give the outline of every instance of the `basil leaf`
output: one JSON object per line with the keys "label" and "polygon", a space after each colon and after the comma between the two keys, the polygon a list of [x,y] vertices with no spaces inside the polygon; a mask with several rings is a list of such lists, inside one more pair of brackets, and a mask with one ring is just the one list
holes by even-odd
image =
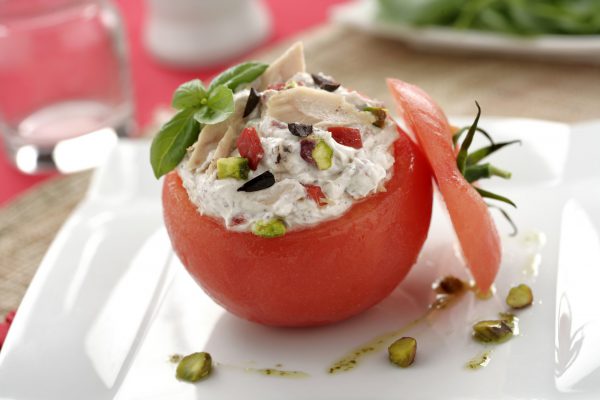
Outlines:
{"label": "basil leaf", "polygon": [[225,85],[234,92],[240,85],[252,82],[264,72],[269,65],[252,61],[250,62],[246,62],[232,67],[222,73],[213,79],[209,87],[209,92],[221,85]]}
{"label": "basil leaf", "polygon": [[202,100],[207,98],[207,93],[202,83],[199,79],[194,79],[179,86],[173,94],[172,105],[176,109],[182,109],[198,107],[202,105]]}
{"label": "basil leaf", "polygon": [[221,85],[211,90],[206,104],[198,109],[194,115],[194,118],[199,122],[205,124],[215,124],[225,120],[234,112],[234,99],[232,90],[225,86]]}
{"label": "basil leaf", "polygon": [[171,120],[164,124],[158,134],[154,137],[150,151],[150,160],[156,179],[173,170],[181,161],[185,155],[187,148],[193,144],[197,139],[200,131],[200,125],[194,118],[194,109],[187,109],[178,112]]}

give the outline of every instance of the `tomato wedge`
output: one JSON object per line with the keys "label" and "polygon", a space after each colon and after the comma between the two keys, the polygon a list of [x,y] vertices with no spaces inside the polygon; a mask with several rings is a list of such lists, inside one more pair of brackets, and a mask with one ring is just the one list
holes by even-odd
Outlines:
{"label": "tomato wedge", "polygon": [[486,293],[493,283],[498,271],[501,259],[501,243],[493,220],[483,199],[471,185],[464,178],[457,167],[455,151],[452,141],[452,130],[443,111],[428,94],[418,87],[396,79],[388,79],[387,84],[396,104],[399,113],[416,136],[431,166],[434,176],[447,207],[452,223],[457,234],[464,257],[479,290]]}

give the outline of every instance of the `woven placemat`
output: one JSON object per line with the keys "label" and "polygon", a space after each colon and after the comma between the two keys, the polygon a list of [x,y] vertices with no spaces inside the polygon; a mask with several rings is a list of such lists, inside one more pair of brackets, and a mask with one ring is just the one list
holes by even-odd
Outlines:
{"label": "woven placemat", "polygon": [[[337,26],[324,26],[301,35],[298,39],[304,40],[309,70],[327,72],[345,85],[387,102],[391,101],[386,89],[384,77],[392,76],[420,85],[440,102],[449,115],[473,115],[475,98],[479,101],[486,115],[538,118],[569,122],[600,118],[600,70],[597,65],[565,64],[490,56],[463,54],[437,54],[420,52],[388,39],[381,39]],[[42,257],[57,231],[87,190],[90,173],[83,173],[55,179],[36,188],[0,210],[0,315],[17,307]],[[271,60],[288,45],[290,40],[255,56],[260,59]]]}

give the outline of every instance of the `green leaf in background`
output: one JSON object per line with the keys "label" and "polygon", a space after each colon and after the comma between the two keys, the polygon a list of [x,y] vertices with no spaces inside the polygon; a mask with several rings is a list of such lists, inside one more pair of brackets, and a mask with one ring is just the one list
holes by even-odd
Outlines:
{"label": "green leaf in background", "polygon": [[600,0],[378,0],[378,18],[387,22],[420,26],[444,26],[453,28],[499,32],[512,35],[527,36],[545,34],[578,35],[589,35],[600,34]]}
{"label": "green leaf in background", "polygon": [[172,105],[175,109],[181,110],[182,109],[202,106],[202,100],[207,98],[207,93],[202,83],[199,79],[194,79],[179,86],[173,94]]}
{"label": "green leaf in background", "polygon": [[211,89],[210,93],[205,105],[199,108],[193,117],[199,122],[205,124],[215,124],[225,120],[234,112],[234,99],[232,90],[225,85],[221,85]]}
{"label": "green leaf in background", "polygon": [[401,22],[416,25],[444,25],[452,23],[460,13],[462,8],[467,0],[379,0],[379,18],[389,21]]}
{"label": "green leaf in background", "polygon": [[164,124],[159,132],[154,138],[151,146],[150,155],[150,159],[154,174],[158,178],[164,175],[174,169],[184,157],[187,149],[190,146],[197,140],[200,129],[200,125],[194,118],[195,109],[185,109],[177,113],[171,120]]}
{"label": "green leaf in background", "polygon": [[211,91],[215,88],[223,84],[234,92],[240,85],[252,82],[260,76],[266,69],[269,65],[257,62],[249,61],[232,67],[222,73],[213,79],[209,87],[209,91]]}

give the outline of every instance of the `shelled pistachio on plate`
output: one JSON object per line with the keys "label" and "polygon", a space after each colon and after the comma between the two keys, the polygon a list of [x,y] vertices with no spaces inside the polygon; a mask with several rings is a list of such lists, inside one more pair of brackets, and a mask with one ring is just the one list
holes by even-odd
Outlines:
{"label": "shelled pistachio on plate", "polygon": [[[486,320],[477,322],[473,326],[473,337],[480,342],[489,343],[501,343],[506,341],[518,333],[518,319],[513,313],[500,313],[500,318],[495,320]],[[513,309],[518,310],[530,306],[533,300],[533,294],[531,288],[525,284],[521,284],[511,288],[506,298],[506,304]]]}
{"label": "shelled pistachio on plate", "polygon": [[506,301],[507,305],[514,309],[521,309],[527,307],[531,305],[533,301],[533,295],[532,291],[530,287],[524,284],[519,285],[511,288],[507,296]]}
{"label": "shelled pistachio on plate", "polygon": [[189,382],[196,382],[210,375],[212,368],[212,358],[210,354],[206,352],[197,352],[184,357],[180,360],[176,370],[176,376],[178,380]]}
{"label": "shelled pistachio on plate", "polygon": [[390,362],[402,368],[406,368],[413,364],[416,354],[417,347],[417,343],[415,339],[411,337],[402,337],[394,342],[388,347],[388,351],[389,357]]}

